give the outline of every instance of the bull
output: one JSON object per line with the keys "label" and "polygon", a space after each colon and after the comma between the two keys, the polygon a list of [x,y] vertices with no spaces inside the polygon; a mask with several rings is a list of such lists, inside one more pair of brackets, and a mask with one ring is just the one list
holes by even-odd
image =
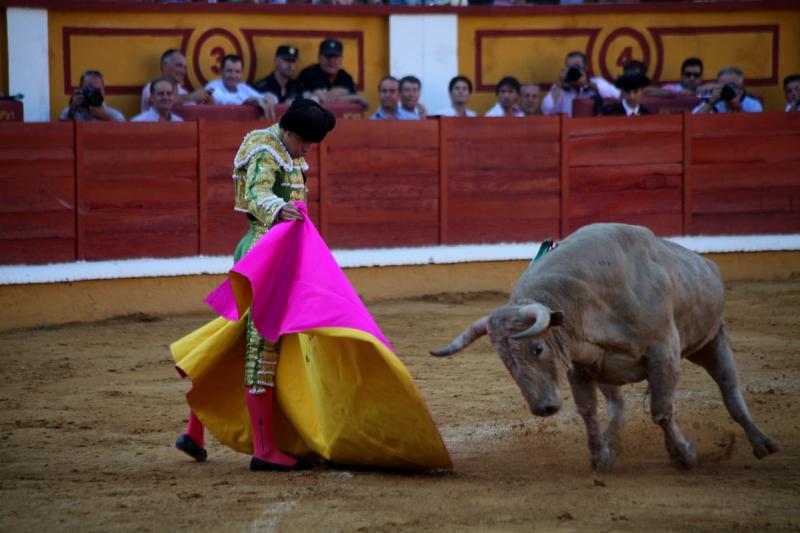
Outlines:
{"label": "bull", "polygon": [[[619,386],[644,380],[649,383],[651,420],[663,429],[666,449],[673,462],[688,467],[697,463],[693,444],[680,430],[673,416],[681,359],[686,358],[704,368],[718,385],[728,412],[745,431],[756,457],[762,458],[779,450],[777,443],[754,423],[740,390],[739,379],[723,318],[724,286],[716,264],[670,241],[659,239],[647,228],[621,224],[595,224],[583,227],[562,241],[559,246],[530,265],[513,288],[508,304],[477,320],[446,347],[431,354],[442,357],[454,354],[485,334],[515,381],[534,415],[544,417],[556,414],[562,405],[557,379],[564,368],[579,413],[585,422],[592,469],[605,472],[612,468],[624,417],[624,401]],[[606,399],[609,422],[604,433],[597,419],[597,387]]]}

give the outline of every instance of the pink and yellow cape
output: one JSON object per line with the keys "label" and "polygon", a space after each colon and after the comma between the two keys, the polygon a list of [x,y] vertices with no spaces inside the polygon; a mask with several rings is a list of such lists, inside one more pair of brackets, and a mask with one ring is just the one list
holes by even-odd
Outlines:
{"label": "pink and yellow cape", "polygon": [[187,399],[192,409],[217,440],[238,451],[252,454],[252,437],[243,386],[246,320],[250,311],[259,333],[274,343],[280,338],[280,362],[277,368],[274,434],[281,450],[295,456],[318,455],[334,463],[377,467],[421,469],[452,468],[450,457],[428,411],[420,391],[348,281],[309,218],[304,204],[299,204],[305,221],[277,224],[230,270],[228,279],[205,298],[207,303],[222,316],[174,343],[171,348],[177,367],[193,381]]}

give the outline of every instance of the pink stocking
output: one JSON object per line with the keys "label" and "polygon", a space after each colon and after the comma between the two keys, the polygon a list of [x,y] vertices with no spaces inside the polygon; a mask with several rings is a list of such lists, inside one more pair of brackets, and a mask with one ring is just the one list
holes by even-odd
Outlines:
{"label": "pink stocking", "polygon": [[197,417],[194,412],[190,410],[189,419],[185,432],[188,436],[189,435],[200,448],[204,448],[204,427],[201,421]]}
{"label": "pink stocking", "polygon": [[273,436],[272,429],[273,395],[274,389],[268,386],[262,394],[251,394],[249,386],[245,391],[246,401],[251,420],[253,439],[253,456],[263,461],[286,466],[292,466],[297,462],[292,458],[283,454],[278,449]]}

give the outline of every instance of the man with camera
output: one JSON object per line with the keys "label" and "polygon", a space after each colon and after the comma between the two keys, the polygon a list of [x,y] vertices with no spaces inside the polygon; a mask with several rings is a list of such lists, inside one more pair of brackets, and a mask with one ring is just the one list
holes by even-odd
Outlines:
{"label": "man with camera", "polygon": [[72,95],[69,105],[60,113],[59,120],[96,121],[113,121],[124,122],[125,118],[123,114],[105,103],[103,78],[101,72],[94,70],[88,70],[81,75],[79,86]]}
{"label": "man with camera", "polygon": [[621,91],[604,79],[597,77],[589,78],[586,72],[586,57],[582,52],[574,51],[567,54],[565,61],[565,67],[561,69],[559,77],[543,100],[541,107],[544,115],[561,114],[572,115],[572,103],[574,99],[595,98],[620,98]]}
{"label": "man with camera", "polygon": [[717,83],[713,85],[710,92],[703,95],[704,101],[692,110],[693,114],[739,112],[762,112],[763,108],[760,102],[755,98],[747,94],[744,89],[744,74],[742,70],[736,67],[726,67],[719,70]]}

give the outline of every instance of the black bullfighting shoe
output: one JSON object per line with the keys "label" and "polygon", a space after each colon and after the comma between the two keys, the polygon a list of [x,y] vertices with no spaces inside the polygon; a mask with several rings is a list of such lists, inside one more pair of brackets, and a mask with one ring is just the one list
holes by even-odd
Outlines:
{"label": "black bullfighting shoe", "polygon": [[202,462],[206,461],[207,457],[207,451],[196,443],[189,435],[184,433],[175,441],[175,448],[185,453],[197,461]]}
{"label": "black bullfighting shoe", "polygon": [[313,465],[308,462],[299,460],[293,465],[284,465],[275,463],[271,463],[254,457],[252,457],[250,465],[250,471],[268,471],[287,472],[311,469]]}

